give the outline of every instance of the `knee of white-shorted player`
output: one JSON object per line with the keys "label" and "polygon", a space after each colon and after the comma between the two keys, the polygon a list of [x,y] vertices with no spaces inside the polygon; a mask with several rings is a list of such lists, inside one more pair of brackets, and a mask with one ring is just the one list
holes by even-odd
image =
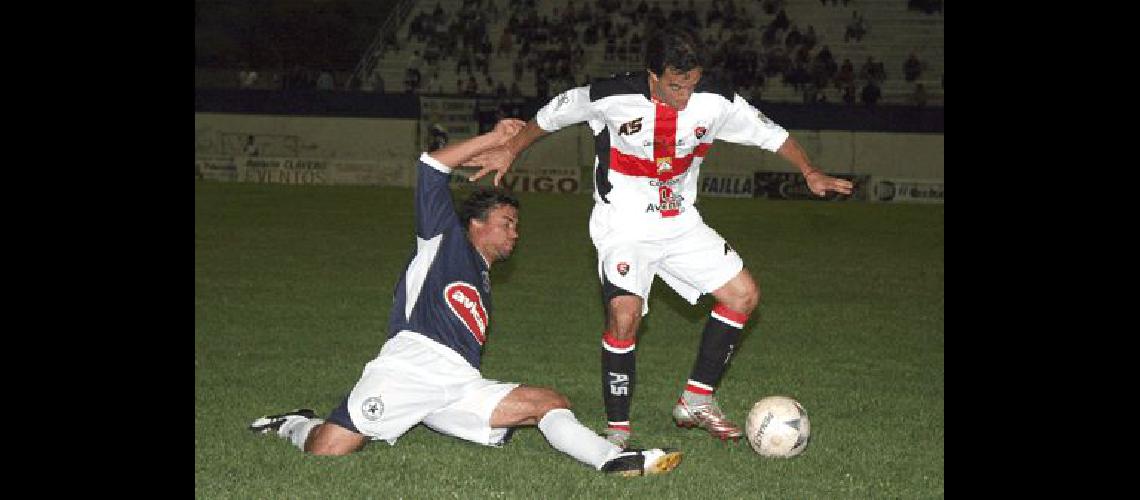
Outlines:
{"label": "knee of white-shorted player", "polygon": [[718,291],[717,298],[726,306],[736,312],[747,315],[751,314],[758,304],[760,300],[760,294],[758,286],[750,279],[735,281]]}
{"label": "knee of white-shorted player", "polygon": [[551,389],[543,389],[543,399],[537,406],[539,411],[533,417],[540,419],[551,411],[559,409],[571,409],[571,404],[567,397],[560,393]]}

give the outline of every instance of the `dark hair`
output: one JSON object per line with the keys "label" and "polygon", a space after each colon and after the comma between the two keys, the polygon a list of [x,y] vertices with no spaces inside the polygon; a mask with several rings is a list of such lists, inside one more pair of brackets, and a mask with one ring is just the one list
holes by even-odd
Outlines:
{"label": "dark hair", "polygon": [[692,31],[682,28],[673,27],[660,30],[648,38],[646,49],[646,60],[647,68],[658,76],[662,76],[666,67],[671,67],[680,72],[686,72],[695,68],[704,67],[704,59],[703,48],[699,38]]}
{"label": "dark hair", "polygon": [[462,203],[459,208],[459,216],[465,229],[469,227],[470,221],[474,219],[485,221],[489,211],[500,205],[509,205],[517,209],[520,207],[519,202],[510,192],[502,188],[480,187],[470,194]]}

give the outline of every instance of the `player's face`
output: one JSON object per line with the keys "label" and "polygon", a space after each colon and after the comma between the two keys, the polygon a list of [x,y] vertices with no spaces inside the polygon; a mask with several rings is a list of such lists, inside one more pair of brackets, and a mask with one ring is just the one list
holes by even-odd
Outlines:
{"label": "player's face", "polygon": [[702,75],[702,68],[695,68],[685,72],[680,72],[671,67],[666,67],[662,75],[656,75],[650,71],[650,86],[652,96],[679,111],[684,110]]}
{"label": "player's face", "polygon": [[518,212],[515,207],[508,205],[498,205],[488,211],[485,222],[474,218],[471,224],[470,233],[475,246],[490,262],[505,260],[512,252],[518,237],[517,227],[518,223]]}

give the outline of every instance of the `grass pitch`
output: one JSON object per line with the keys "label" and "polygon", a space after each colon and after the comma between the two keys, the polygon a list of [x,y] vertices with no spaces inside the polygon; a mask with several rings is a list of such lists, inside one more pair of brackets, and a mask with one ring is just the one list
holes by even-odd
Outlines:
{"label": "grass pitch", "polygon": [[[195,496],[201,498],[931,498],[944,497],[944,206],[806,202],[701,198],[704,219],[728,239],[760,284],[761,300],[718,392],[722,407],[740,424],[753,401],[773,393],[794,396],[804,405],[812,421],[813,438],[804,454],[791,460],[763,459],[743,443],[721,443],[702,432],[674,427],[669,412],[691,368],[712,297],[690,306],[657,280],[638,340],[638,380],[632,410],[636,446],[674,446],[686,452],[684,462],[671,474],[633,479],[605,476],[550,448],[536,428],[522,428],[504,449],[481,447],[416,426],[393,447],[379,441],[350,457],[309,457],[279,438],[251,435],[244,427],[257,416],[304,406],[326,414],[347,392],[383,343],[393,287],[414,246],[411,190],[401,188],[284,186],[196,182],[195,189]],[[569,397],[581,422],[596,430],[604,425],[600,380],[601,305],[586,221],[592,201],[587,195],[521,194],[521,241],[512,258],[492,269],[495,309],[482,369],[487,378],[554,387]]]}

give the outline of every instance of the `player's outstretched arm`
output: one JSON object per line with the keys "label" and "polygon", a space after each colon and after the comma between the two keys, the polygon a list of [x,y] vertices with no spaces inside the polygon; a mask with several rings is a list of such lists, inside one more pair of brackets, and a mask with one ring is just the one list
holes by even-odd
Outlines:
{"label": "player's outstretched arm", "polygon": [[521,120],[508,118],[499,121],[492,131],[465,140],[450,144],[438,150],[428,154],[441,163],[451,168],[455,168],[469,163],[471,159],[494,148],[501,147],[510,139],[518,134],[527,124]]}
{"label": "player's outstretched arm", "polygon": [[853,186],[852,181],[828,176],[820,170],[812,166],[805,152],[795,139],[790,134],[777,151],[778,154],[793,164],[801,171],[810,190],[816,195],[821,197],[825,195],[827,191],[834,191],[844,194],[851,194]]}
{"label": "player's outstretched arm", "polygon": [[463,165],[468,166],[477,166],[482,168],[468,179],[472,182],[476,181],[492,171],[497,172],[492,183],[497,186],[503,176],[509,169],[514,160],[520,152],[524,150],[541,137],[549,133],[538,126],[535,120],[531,119],[522,129],[508,141],[501,146],[492,148],[472,158]]}

